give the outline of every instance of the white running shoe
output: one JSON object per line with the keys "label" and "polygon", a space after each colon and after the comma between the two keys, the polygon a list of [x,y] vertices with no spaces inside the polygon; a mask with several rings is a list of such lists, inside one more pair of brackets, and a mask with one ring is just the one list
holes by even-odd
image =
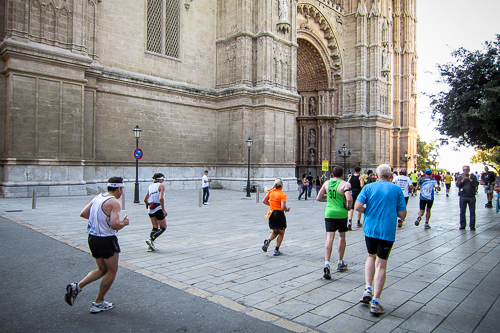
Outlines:
{"label": "white running shoe", "polygon": [[103,300],[101,303],[97,303],[93,302],[91,307],[90,310],[91,313],[97,313],[105,311],[108,311],[114,308],[114,304],[113,303],[109,303]]}
{"label": "white running shoe", "polygon": [[149,238],[146,242],[147,245],[149,246],[148,251],[149,252],[156,251],[157,249],[154,244],[154,242],[150,239]]}

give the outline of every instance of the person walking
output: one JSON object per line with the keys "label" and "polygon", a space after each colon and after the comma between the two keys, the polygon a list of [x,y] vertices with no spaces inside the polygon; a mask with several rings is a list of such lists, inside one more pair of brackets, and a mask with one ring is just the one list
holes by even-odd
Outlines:
{"label": "person walking", "polygon": [[298,198],[298,200],[301,200],[302,195],[305,193],[305,200],[307,200],[307,191],[309,184],[309,182],[306,176],[306,174],[303,174],[302,180],[301,183],[301,192]]}
{"label": "person walking", "polygon": [[210,195],[209,188],[209,184],[211,181],[208,177],[208,175],[209,171],[205,169],[204,174],[202,177],[202,181],[203,199],[203,205],[209,205],[208,200]]}
{"label": "person walking", "polygon": [[493,190],[496,178],[496,174],[492,171],[489,171],[489,167],[485,165],[483,174],[481,176],[481,185],[484,185],[484,189],[487,197],[487,202],[485,206],[485,208],[493,208],[492,200],[493,196]]}
{"label": "person walking", "polygon": [[466,218],[465,214],[468,205],[469,208],[470,216],[469,224],[470,230],[475,230],[475,213],[476,197],[477,190],[479,183],[476,176],[470,173],[470,166],[463,166],[463,174],[458,177],[456,184],[459,190],[458,194],[460,198],[459,200],[460,206],[460,225],[459,229],[462,230],[466,228]]}
{"label": "person walking", "polygon": [[313,184],[314,179],[312,175],[312,171],[311,173],[310,171],[307,177],[308,183],[309,181],[308,190],[308,194],[307,192],[309,199],[311,196],[311,195]]}
{"label": "person walking", "polygon": [[426,213],[426,221],[423,229],[431,229],[429,222],[431,215],[431,210],[434,200],[434,188],[440,187],[435,178],[431,177],[432,171],[431,169],[425,169],[425,175],[420,178],[417,185],[417,189],[420,189],[420,209],[415,224],[418,227],[425,211]]}
{"label": "person walking", "polygon": [[[407,172],[405,168],[401,168],[399,172],[399,176],[397,176],[393,179],[393,183],[394,183],[400,187],[402,191],[404,196],[405,203],[407,206],[409,199],[409,193],[413,191],[413,187],[411,178],[407,176],[406,175],[406,171]],[[398,218],[398,225],[397,223],[398,228],[402,228],[404,220],[402,220]]]}
{"label": "person walking", "polygon": [[445,173],[444,179],[446,190],[446,197],[449,197],[449,192],[451,187],[451,183],[453,179],[449,171]]}
{"label": "person walking", "polygon": [[[352,197],[350,190],[351,185],[347,182],[343,181],[344,172],[343,168],[339,166],[335,166],[333,170],[332,177],[329,181],[324,184],[317,196],[316,200],[321,201],[326,194],[327,201],[325,213],[325,227],[326,231],[325,252],[325,266],[323,270],[324,274],[324,278],[330,280],[331,278],[330,261],[333,243],[335,236],[335,232],[339,231],[338,252],[338,256],[337,271],[343,271],[347,269],[347,264],[343,261],[344,257],[346,245],[346,240],[345,235],[348,230],[347,222],[348,212],[351,208],[353,204]],[[345,199],[347,202],[347,207],[344,206]]]}
{"label": "person walking", "polygon": [[114,304],[103,300],[114,281],[117,273],[118,267],[120,247],[115,233],[129,224],[129,219],[126,214],[122,220],[120,220],[121,205],[118,199],[124,194],[124,187],[123,178],[119,177],[110,177],[107,183],[107,192],[99,194],[88,203],[81,212],[80,216],[88,220],[87,230],[89,247],[92,255],[95,259],[98,268],[88,273],[80,282],[68,284],[66,288],[65,301],[72,307],[77,297],[85,286],[97,280],[102,278],[98,293],[95,300],[92,304],[90,310],[91,313],[97,313],[110,310],[114,308]]}
{"label": "person walking", "polygon": [[397,218],[404,220],[406,217],[406,206],[402,189],[390,182],[391,172],[389,165],[383,164],[376,169],[380,181],[366,185],[358,196],[355,206],[357,211],[365,214],[364,221],[365,242],[368,254],[365,264],[365,278],[366,286],[360,302],[366,304],[370,304],[370,313],[374,315],[379,315],[385,313],[385,310],[381,304],[380,300],[385,282],[386,278],[387,264],[391,250],[395,240],[396,232],[396,222]]}
{"label": "person walking", "polygon": [[319,175],[317,175],[315,180],[315,184],[316,194],[318,195],[319,192],[321,188],[322,184],[322,182],[320,178],[319,179]]}
{"label": "person walking", "polygon": [[154,182],[150,184],[148,190],[144,199],[152,225],[152,229],[150,233],[150,238],[145,242],[148,246],[148,252],[152,252],[157,250],[154,242],[159,236],[163,234],[167,227],[166,219],[167,213],[165,209],[164,197],[165,191],[165,187],[163,184],[165,178],[162,173],[155,173],[153,176]]}
{"label": "person walking", "polygon": [[418,172],[415,170],[410,176],[412,183],[413,188],[411,192],[412,192],[411,195],[413,196],[417,196],[417,190],[418,176]]}
{"label": "person walking", "polygon": [[263,200],[264,204],[270,207],[266,216],[269,220],[269,228],[271,229],[271,233],[268,239],[264,240],[264,244],[261,249],[266,253],[271,241],[277,238],[276,245],[274,252],[274,256],[278,256],[284,254],[279,250],[282,243],[287,225],[285,213],[290,211],[290,207],[286,205],[286,194],[282,190],[283,184],[282,180],[279,178],[275,180],[273,188],[269,191]]}
{"label": "person walking", "polygon": [[[361,191],[361,190],[365,184],[364,177],[360,175],[361,167],[357,165],[354,169],[354,173],[347,181],[351,186],[351,191],[353,203],[356,201],[357,197]],[[352,218],[354,214],[354,209],[348,211],[348,230],[352,230]],[[357,211],[357,228],[362,228],[361,220],[362,214]]]}

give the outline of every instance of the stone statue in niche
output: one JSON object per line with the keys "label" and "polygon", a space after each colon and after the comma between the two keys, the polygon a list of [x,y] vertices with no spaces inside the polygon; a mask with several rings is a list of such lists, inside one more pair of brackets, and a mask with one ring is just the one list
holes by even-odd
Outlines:
{"label": "stone statue in niche", "polygon": [[281,30],[285,32],[289,32],[290,27],[289,16],[289,0],[277,0],[278,2],[278,14],[279,20],[277,26],[278,26],[278,30]]}
{"label": "stone statue in niche", "polygon": [[308,105],[309,115],[316,115],[316,99],[313,97],[311,97],[310,96]]}
{"label": "stone statue in niche", "polygon": [[313,165],[314,163],[315,165],[315,153],[314,149],[310,149],[309,154],[309,159]]}
{"label": "stone statue in niche", "polygon": [[309,146],[315,146],[316,144],[316,131],[314,129],[310,129],[308,137]]}
{"label": "stone statue in niche", "polygon": [[389,66],[390,60],[388,51],[384,47],[382,54],[382,71],[388,71],[390,70]]}

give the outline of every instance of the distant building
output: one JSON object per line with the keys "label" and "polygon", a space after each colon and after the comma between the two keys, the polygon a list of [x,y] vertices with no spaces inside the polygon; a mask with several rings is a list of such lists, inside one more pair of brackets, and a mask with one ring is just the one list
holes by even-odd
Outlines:
{"label": "distant building", "polygon": [[0,85],[0,127],[0,195],[6,197],[26,197],[35,185],[39,195],[83,195],[105,186],[106,179],[113,175],[124,176],[131,188],[135,179],[134,138],[132,130],[138,124],[142,130],[139,147],[144,151],[139,177],[144,186],[157,169],[166,174],[171,188],[196,188],[205,169],[226,188],[239,189],[246,183],[248,155],[247,138],[251,137],[251,181],[260,184],[279,176],[285,180],[285,190],[296,188],[295,174],[320,172],[323,159],[331,165],[344,163],[336,152],[345,143],[354,154],[347,162],[371,169],[383,162],[398,167],[405,150],[413,157],[416,153],[416,0],[310,0],[306,1],[286,0],[132,0],[7,0],[0,3],[1,73]]}

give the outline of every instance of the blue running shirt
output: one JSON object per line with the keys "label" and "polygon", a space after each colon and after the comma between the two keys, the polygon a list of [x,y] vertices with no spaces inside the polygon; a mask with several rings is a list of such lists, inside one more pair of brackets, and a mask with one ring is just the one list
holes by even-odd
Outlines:
{"label": "blue running shirt", "polygon": [[406,211],[406,205],[403,193],[400,187],[387,181],[379,180],[377,182],[365,185],[357,198],[358,201],[366,205],[364,221],[364,234],[368,237],[389,241],[395,241],[397,221],[397,213],[400,211]]}
{"label": "blue running shirt", "polygon": [[434,199],[434,188],[439,186],[439,185],[435,179],[429,176],[425,176],[420,178],[418,182],[418,186],[420,186],[420,199],[423,200],[428,200],[433,201]]}

